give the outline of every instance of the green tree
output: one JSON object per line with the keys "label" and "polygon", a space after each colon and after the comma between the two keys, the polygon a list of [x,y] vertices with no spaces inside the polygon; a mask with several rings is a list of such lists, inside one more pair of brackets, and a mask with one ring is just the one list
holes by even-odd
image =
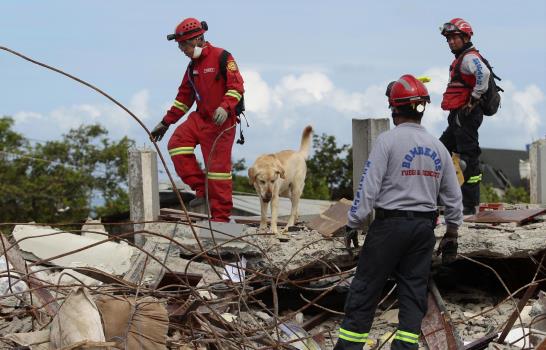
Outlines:
{"label": "green tree", "polygon": [[5,117],[0,120],[0,147],[9,151],[10,157],[4,157],[0,162],[0,184],[0,220],[4,222],[8,221],[71,222],[81,221],[93,213],[101,216],[128,211],[127,180],[127,150],[134,145],[133,141],[125,137],[117,141],[110,140],[106,129],[99,125],[82,126],[71,130],[59,140],[47,142],[30,147],[24,137],[11,130],[13,119]]}
{"label": "green tree", "polygon": [[480,202],[485,203],[495,203],[500,202],[500,197],[491,184],[486,184],[480,183]]}
{"label": "green tree", "polygon": [[352,198],[353,194],[352,185],[352,148],[348,145],[337,146],[335,137],[331,135],[327,135],[323,133],[322,135],[314,135],[313,140],[313,155],[307,162],[307,172],[306,183],[303,197],[307,198],[326,199],[336,200],[343,197],[348,198]]}
{"label": "green tree", "polygon": [[530,195],[526,190],[524,187],[509,187],[505,192],[504,196],[503,197],[503,202],[515,204],[516,203],[529,203],[530,201]]}
{"label": "green tree", "polygon": [[233,178],[232,180],[233,192],[255,193],[255,189],[249,182],[248,176],[241,174],[243,172],[247,169],[246,162],[245,158],[242,158],[237,161],[233,162],[232,168]]}

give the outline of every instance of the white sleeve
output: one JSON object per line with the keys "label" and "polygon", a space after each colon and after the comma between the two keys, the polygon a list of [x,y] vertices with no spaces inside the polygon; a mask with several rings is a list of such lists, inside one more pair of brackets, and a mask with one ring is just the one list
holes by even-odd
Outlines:
{"label": "white sleeve", "polygon": [[443,175],[441,179],[439,195],[439,203],[445,206],[445,217],[446,223],[458,226],[462,224],[463,217],[462,210],[463,209],[462,202],[462,195],[453,163],[448,151],[446,149],[445,156],[448,160],[444,162],[444,168]]}
{"label": "white sleeve", "polygon": [[368,160],[365,164],[363,172],[350,210],[348,213],[348,226],[355,228],[361,227],[363,223],[372,210],[381,188],[382,182],[387,170],[389,157],[387,148],[383,138],[379,137],[374,145]]}
{"label": "white sleeve", "polygon": [[465,74],[470,74],[474,75],[476,79],[476,83],[474,88],[472,92],[472,96],[478,99],[487,91],[489,82],[490,71],[484,62],[476,54],[470,53],[465,55],[461,64],[461,72]]}

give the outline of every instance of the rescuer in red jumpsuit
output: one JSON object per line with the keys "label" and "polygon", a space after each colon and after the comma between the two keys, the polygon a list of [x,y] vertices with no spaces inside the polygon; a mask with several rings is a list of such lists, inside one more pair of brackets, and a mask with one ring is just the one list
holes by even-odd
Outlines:
{"label": "rescuer in red jumpsuit", "polygon": [[[196,198],[190,203],[190,207],[204,203],[205,191],[205,181],[208,181],[208,196],[212,221],[229,222],[232,206],[232,195],[231,154],[236,128],[237,118],[236,107],[242,98],[244,92],[243,79],[231,54],[221,48],[215,47],[204,39],[204,33],[208,28],[206,22],[200,22],[194,18],[187,18],[176,27],[175,33],[167,36],[168,40],[176,40],[180,49],[191,61],[184,73],[177,95],[171,107],[161,121],[151,132],[153,141],[160,141],[170,125],[175,123],[190,110],[195,101],[198,108],[189,114],[188,118],[176,128],[168,143],[168,149],[177,173],[186,184],[196,191]],[[197,162],[194,151],[196,145],[201,145],[201,150],[205,164],[208,168],[208,173],[204,173]],[[222,56],[225,62],[222,68]]]}

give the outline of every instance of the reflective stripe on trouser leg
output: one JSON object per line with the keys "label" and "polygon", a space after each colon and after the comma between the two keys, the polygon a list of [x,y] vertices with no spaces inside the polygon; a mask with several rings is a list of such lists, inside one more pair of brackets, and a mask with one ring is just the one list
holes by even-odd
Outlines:
{"label": "reflective stripe on trouser leg", "polygon": [[339,332],[339,338],[342,339],[352,342],[362,343],[366,342],[368,335],[368,333],[358,333],[349,331],[340,327]]}
{"label": "reflective stripe on trouser leg", "polygon": [[211,215],[213,221],[229,222],[230,219],[231,209],[233,205],[232,200],[232,180],[231,173],[227,173],[209,172],[207,175],[209,194],[209,199]]}
{"label": "reflective stripe on trouser leg", "polygon": [[394,341],[398,341],[410,344],[412,347],[416,347],[418,343],[419,335],[419,334],[409,332],[400,330],[397,330],[394,339]]}
{"label": "reflective stripe on trouser leg", "polygon": [[230,180],[232,179],[232,175],[231,172],[226,173],[218,172],[208,172],[207,174],[207,178],[210,180]]}
{"label": "reflective stripe on trouser leg", "polygon": [[176,156],[174,155],[190,154],[194,154],[194,147],[175,147],[177,148],[169,149],[169,153],[171,157]]}
{"label": "reflective stripe on trouser leg", "polygon": [[199,134],[201,147],[203,158],[208,170],[207,181],[209,192],[208,198],[209,198],[211,217],[212,221],[228,222],[230,218],[231,212],[233,206],[232,195],[232,191],[231,168],[232,170],[231,157],[232,147],[235,137],[235,127],[229,128],[235,124],[235,119],[231,117],[220,127],[216,126],[210,119],[204,119],[204,125]]}
{"label": "reflective stripe on trouser leg", "polygon": [[199,142],[200,123],[202,119],[197,113],[192,112],[185,121],[176,128],[171,137],[168,143],[168,147],[171,158],[177,174],[182,180],[186,184],[196,191],[197,196],[204,197],[205,176],[198,163],[194,154],[194,148]]}

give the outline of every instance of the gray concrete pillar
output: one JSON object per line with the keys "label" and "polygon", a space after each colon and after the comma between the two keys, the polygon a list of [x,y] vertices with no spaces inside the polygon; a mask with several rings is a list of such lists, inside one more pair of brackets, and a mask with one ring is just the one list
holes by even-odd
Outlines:
{"label": "gray concrete pillar", "polygon": [[546,139],[542,139],[532,143],[529,151],[530,173],[530,202],[536,204],[546,204]]}
{"label": "gray concrete pillar", "polygon": [[[390,129],[390,119],[384,118],[382,119],[352,119],[352,127],[353,177],[353,193],[357,190],[364,167],[365,162],[367,161],[373,145],[379,134]],[[361,229],[367,230],[371,221],[371,215]]]}
{"label": "gray concrete pillar", "polygon": [[[129,202],[130,202],[130,220],[134,222],[149,221],[157,220],[160,208],[159,203],[158,177],[157,158],[157,153],[150,149],[145,148],[143,149],[129,149],[128,172]],[[143,246],[145,242],[144,236],[138,233],[135,237],[135,245]],[[134,230],[139,231],[144,228],[144,224],[134,224]]]}
{"label": "gray concrete pillar", "polygon": [[355,192],[358,187],[361,176],[363,171],[364,165],[368,158],[374,142],[379,134],[390,129],[390,119],[384,118],[382,119],[352,119],[352,141],[353,149],[352,147],[353,157],[353,192]]}

